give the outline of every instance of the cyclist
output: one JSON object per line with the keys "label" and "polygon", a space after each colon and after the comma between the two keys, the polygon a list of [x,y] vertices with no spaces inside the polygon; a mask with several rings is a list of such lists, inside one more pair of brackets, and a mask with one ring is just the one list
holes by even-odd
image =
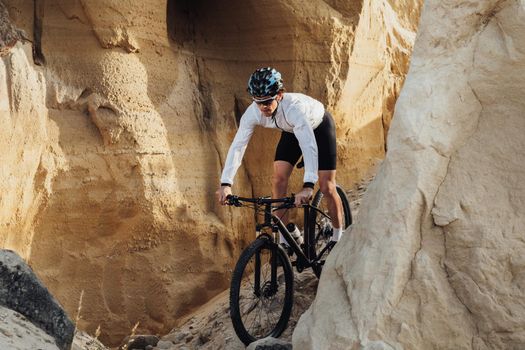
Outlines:
{"label": "cyclist", "polygon": [[220,204],[226,204],[226,197],[230,195],[234,177],[240,165],[248,143],[257,124],[267,128],[277,128],[281,130],[281,136],[276,149],[273,167],[272,188],[273,199],[286,196],[289,178],[302,153],[305,168],[303,188],[295,196],[296,207],[306,203],[312,198],[314,184],[319,180],[320,188],[326,199],[334,230],[332,240],[338,242],[342,233],[342,204],[336,189],[336,137],[334,121],[321,102],[301,93],[290,93],[285,91],[281,74],[274,68],[266,67],[258,69],[250,76],[247,89],[253,101],[242,116],[238,130],[228,152],[221,178],[221,184],[216,193]]}

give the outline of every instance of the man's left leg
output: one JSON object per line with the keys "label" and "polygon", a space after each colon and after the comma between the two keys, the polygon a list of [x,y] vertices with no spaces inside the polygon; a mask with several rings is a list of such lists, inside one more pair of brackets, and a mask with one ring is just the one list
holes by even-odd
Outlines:
{"label": "man's left leg", "polygon": [[341,200],[337,192],[335,177],[336,177],[336,170],[319,170],[319,183],[321,191],[326,199],[328,208],[329,215],[332,219],[332,223],[334,230],[334,234],[332,237],[332,241],[338,241],[341,236],[343,228],[343,208]]}

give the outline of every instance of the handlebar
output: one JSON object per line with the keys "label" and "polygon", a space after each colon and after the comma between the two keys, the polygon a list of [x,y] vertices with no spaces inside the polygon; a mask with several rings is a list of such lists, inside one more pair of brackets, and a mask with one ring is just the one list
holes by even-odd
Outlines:
{"label": "handlebar", "polygon": [[[232,206],[241,207],[243,202],[249,203],[253,203],[259,205],[270,205],[276,203],[282,203],[281,205],[272,208],[272,210],[287,209],[295,207],[295,199],[292,193],[292,197],[286,197],[274,199],[267,197],[263,197],[249,198],[241,197],[234,195],[228,195],[226,204]],[[309,208],[313,209],[323,216],[330,218],[323,211],[309,203],[307,204],[302,204],[301,207],[305,208]]]}
{"label": "handlebar", "polygon": [[262,205],[280,203],[284,204],[281,207],[285,208],[294,206],[295,198],[293,197],[286,197],[273,199],[268,197],[264,197],[250,198],[241,197],[234,195],[227,195],[227,204],[238,207],[242,205],[241,201],[242,202],[251,203]]}

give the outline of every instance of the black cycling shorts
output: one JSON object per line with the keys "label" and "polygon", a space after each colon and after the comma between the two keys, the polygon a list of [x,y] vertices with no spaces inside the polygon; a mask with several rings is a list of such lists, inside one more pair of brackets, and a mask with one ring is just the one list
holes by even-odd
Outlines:
{"label": "black cycling shorts", "polygon": [[[336,170],[337,155],[336,150],[336,139],[335,124],[331,115],[325,111],[322,122],[314,131],[315,136],[318,149],[318,170]],[[297,163],[302,154],[298,141],[293,133],[285,132],[283,131],[275,152],[275,161],[279,160],[288,162],[293,165]]]}

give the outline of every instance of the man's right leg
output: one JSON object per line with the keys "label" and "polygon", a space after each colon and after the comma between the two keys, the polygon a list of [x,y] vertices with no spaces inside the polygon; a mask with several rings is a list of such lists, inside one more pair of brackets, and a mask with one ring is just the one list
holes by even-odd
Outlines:
{"label": "man's right leg", "polygon": [[[293,165],[286,161],[276,160],[274,163],[272,181],[272,198],[281,198],[286,196],[287,192],[288,182],[290,177],[293,170]],[[284,219],[280,219],[287,223]],[[286,211],[280,211],[283,213]],[[279,214],[276,215],[280,216]]]}
{"label": "man's right leg", "polygon": [[[282,131],[280,139],[276,148],[274,162],[272,182],[272,198],[281,198],[287,195],[288,182],[294,167],[301,155],[301,150],[297,138],[293,135],[295,134]],[[274,213],[282,220],[285,225],[288,224],[288,219],[287,210],[281,210]],[[284,238],[280,234],[280,242],[284,242]]]}

